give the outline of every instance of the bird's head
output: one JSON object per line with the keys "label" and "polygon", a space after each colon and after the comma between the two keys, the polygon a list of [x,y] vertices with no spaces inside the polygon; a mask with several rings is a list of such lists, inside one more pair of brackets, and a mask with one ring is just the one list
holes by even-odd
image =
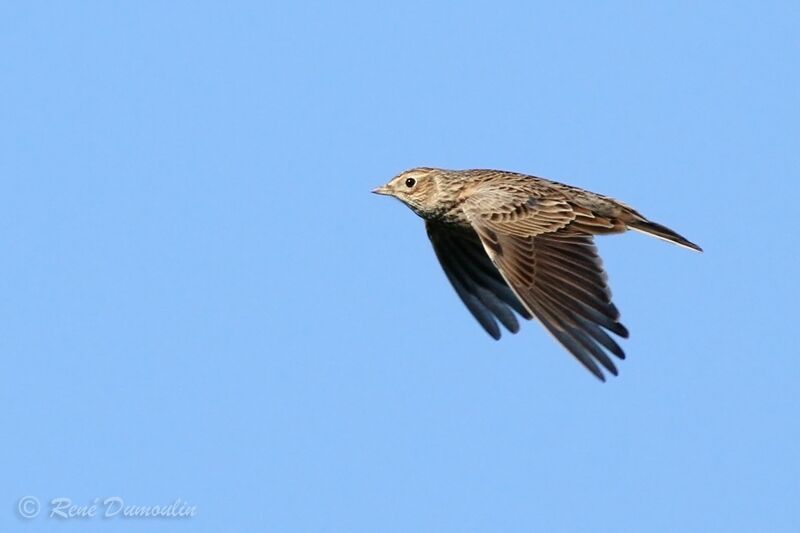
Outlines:
{"label": "bird's head", "polygon": [[392,178],[388,183],[373,190],[373,193],[395,197],[404,203],[422,218],[429,218],[435,216],[445,208],[447,203],[442,185],[445,178],[445,171],[433,168],[421,167],[408,170]]}

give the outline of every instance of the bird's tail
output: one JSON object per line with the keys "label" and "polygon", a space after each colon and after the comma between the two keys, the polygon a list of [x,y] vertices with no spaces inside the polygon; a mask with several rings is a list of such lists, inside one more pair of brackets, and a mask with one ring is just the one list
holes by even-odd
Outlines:
{"label": "bird's tail", "polygon": [[679,234],[663,225],[642,218],[641,220],[635,220],[627,224],[628,228],[675,244],[699,252],[703,251],[701,247],[693,243]]}

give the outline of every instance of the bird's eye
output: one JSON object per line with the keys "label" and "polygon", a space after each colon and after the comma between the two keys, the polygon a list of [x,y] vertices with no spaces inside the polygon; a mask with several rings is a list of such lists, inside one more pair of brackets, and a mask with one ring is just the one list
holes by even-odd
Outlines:
{"label": "bird's eye", "polygon": [[417,181],[413,178],[407,178],[405,182],[406,187],[410,188],[414,186],[416,182]]}

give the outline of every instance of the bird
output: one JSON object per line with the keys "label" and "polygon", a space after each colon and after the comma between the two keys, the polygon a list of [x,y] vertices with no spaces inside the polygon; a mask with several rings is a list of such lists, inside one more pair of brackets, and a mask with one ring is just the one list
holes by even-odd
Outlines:
{"label": "bird", "polygon": [[498,341],[501,337],[500,323],[511,333],[517,333],[520,327],[516,314],[527,320],[536,318],[555,339],[599,380],[606,381],[604,370],[615,376],[619,373],[611,356],[625,360],[625,353],[610,333],[624,339],[629,337],[629,331],[620,321],[620,312],[613,302],[607,276],[593,236],[637,231],[701,253],[701,247],[665,226],[648,219],[631,207],[613,198],[547,179],[515,172],[484,169],[451,170],[431,167],[417,167],[403,172],[371,192],[397,198],[424,220],[427,235],[448,280],[466,307],[487,333]]}

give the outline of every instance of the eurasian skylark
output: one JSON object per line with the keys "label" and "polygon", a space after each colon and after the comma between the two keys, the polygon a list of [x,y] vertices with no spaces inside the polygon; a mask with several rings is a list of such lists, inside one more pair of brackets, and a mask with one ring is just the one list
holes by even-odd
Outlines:
{"label": "eurasian skylark", "polygon": [[528,320],[535,316],[557,340],[599,379],[605,380],[599,364],[615,376],[618,372],[608,353],[624,359],[624,352],[608,332],[627,339],[628,331],[619,321],[620,313],[613,303],[605,274],[592,235],[619,233],[633,229],[696,251],[701,248],[665,226],[650,221],[632,208],[614,199],[560,183],[517,173],[492,170],[450,170],[431,168],[416,168],[404,172],[372,192],[396,197],[424,220],[429,238],[447,277],[462,301],[485,330],[496,340],[502,336],[498,321],[513,334],[519,330],[519,324],[513,310]]}

